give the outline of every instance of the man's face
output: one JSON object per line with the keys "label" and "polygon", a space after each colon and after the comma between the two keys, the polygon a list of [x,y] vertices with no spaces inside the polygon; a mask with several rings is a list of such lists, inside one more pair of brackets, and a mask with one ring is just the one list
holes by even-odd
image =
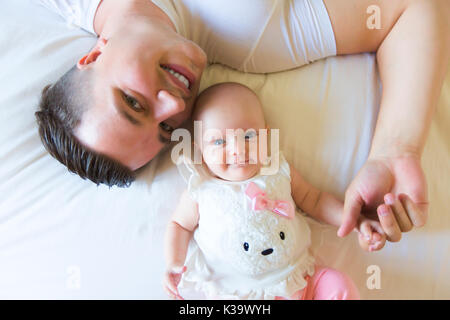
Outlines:
{"label": "man's face", "polygon": [[75,134],[81,143],[98,152],[106,155],[118,161],[132,170],[140,168],[152,159],[170,140],[171,131],[181,125],[190,115],[194,101],[198,92],[201,76],[206,64],[206,55],[196,44],[182,37],[167,26],[137,19],[133,24],[120,30],[109,40],[99,39],[97,46],[77,64],[81,70],[92,68],[93,74],[92,80],[93,92],[92,102],[84,113],[81,123],[75,130]]}

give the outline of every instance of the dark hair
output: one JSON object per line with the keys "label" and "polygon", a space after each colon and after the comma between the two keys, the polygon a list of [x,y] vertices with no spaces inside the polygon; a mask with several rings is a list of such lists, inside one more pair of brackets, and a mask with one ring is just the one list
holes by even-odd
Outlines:
{"label": "dark hair", "polygon": [[40,138],[47,151],[56,159],[67,167],[69,171],[78,174],[81,178],[90,180],[96,184],[105,184],[109,186],[128,187],[135,179],[134,172],[114,159],[89,149],[78,141],[73,132],[81,121],[82,116],[88,105],[90,90],[89,82],[91,78],[90,70],[80,71],[75,66],[59,79],[55,84],[46,86],[43,90],[38,110],[35,114],[38,123]]}

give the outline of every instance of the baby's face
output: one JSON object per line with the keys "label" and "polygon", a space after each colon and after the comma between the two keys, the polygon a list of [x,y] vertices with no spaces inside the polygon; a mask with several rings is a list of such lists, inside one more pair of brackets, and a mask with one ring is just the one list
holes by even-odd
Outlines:
{"label": "baby's face", "polygon": [[203,142],[203,150],[202,154],[204,162],[212,173],[221,179],[233,181],[240,181],[248,179],[257,174],[260,168],[260,162],[258,158],[258,131],[251,126],[247,126],[243,128],[227,126],[206,132]]}
{"label": "baby's face", "polygon": [[225,180],[234,181],[240,181],[248,179],[256,175],[261,167],[261,162],[259,158],[259,139],[260,129],[266,130],[264,117],[260,103],[257,97],[250,91],[241,87],[236,88],[230,84],[223,89],[217,89],[206,98],[196,121],[201,121],[203,137],[200,147],[204,162],[213,175]]}

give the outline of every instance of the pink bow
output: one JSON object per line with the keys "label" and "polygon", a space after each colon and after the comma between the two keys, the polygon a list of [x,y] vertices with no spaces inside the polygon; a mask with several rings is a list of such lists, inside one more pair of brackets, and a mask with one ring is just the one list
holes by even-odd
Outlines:
{"label": "pink bow", "polygon": [[245,194],[249,197],[252,202],[252,210],[259,211],[264,209],[269,210],[283,217],[290,219],[294,217],[295,213],[295,209],[292,203],[286,201],[278,200],[272,200],[266,197],[268,196],[253,182],[250,182],[245,190]]}

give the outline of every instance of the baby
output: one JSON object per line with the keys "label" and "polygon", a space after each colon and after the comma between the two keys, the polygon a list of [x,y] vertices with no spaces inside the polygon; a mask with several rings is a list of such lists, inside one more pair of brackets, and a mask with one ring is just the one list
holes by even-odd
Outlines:
{"label": "baby", "polygon": [[[255,93],[245,86],[235,83],[223,83],[208,88],[198,97],[193,117],[193,121],[201,121],[203,134],[194,144],[202,153],[202,165],[196,165],[186,157],[178,167],[187,172],[188,188],[183,194],[167,228],[165,253],[167,269],[164,280],[164,287],[170,298],[181,299],[179,288],[190,288],[202,293],[209,298],[263,299],[359,299],[358,291],[349,277],[331,268],[317,267],[308,249],[310,245],[310,230],[304,215],[295,212],[296,207],[317,220],[336,226],[340,226],[343,203],[330,194],[320,191],[305,181],[296,169],[288,164],[281,152],[271,150],[270,161],[278,160],[279,168],[275,174],[262,174],[263,160],[259,153],[250,152],[250,146],[258,140],[260,129],[267,129],[261,104]],[[386,238],[379,222],[361,217],[355,229],[359,234],[359,242],[362,248],[369,251],[383,248]],[[234,134],[230,136],[230,128]]]}

